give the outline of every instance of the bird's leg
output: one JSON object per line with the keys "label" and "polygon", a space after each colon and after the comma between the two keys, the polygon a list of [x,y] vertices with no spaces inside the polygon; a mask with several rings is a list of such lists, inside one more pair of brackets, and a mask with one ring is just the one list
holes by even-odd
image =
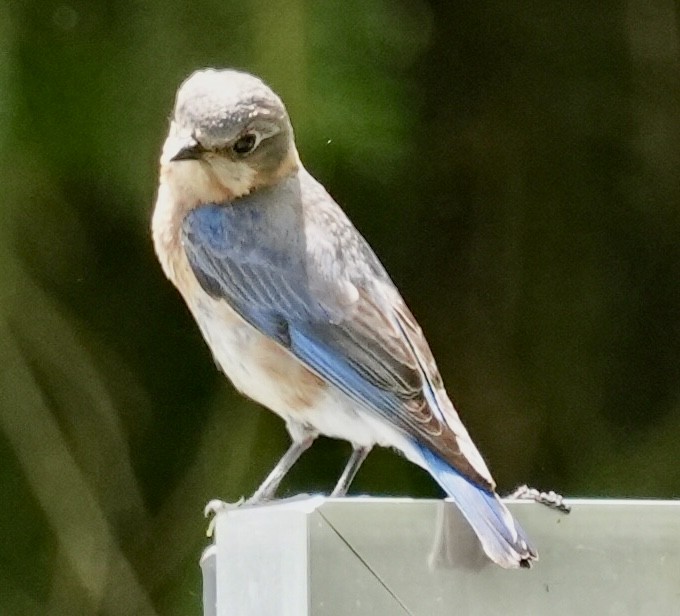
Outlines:
{"label": "bird's leg", "polygon": [[272,499],[282,480],[299,458],[312,444],[316,438],[316,434],[308,432],[304,432],[300,435],[294,434],[292,443],[271,472],[251,497],[245,501],[245,504],[252,505]]}
{"label": "bird's leg", "polygon": [[513,492],[505,497],[514,500],[530,500],[551,508],[555,509],[563,513],[570,513],[571,507],[564,502],[562,495],[558,494],[553,491],[545,492],[540,492],[536,489],[523,484]]}
{"label": "bird's leg", "polygon": [[346,494],[360,467],[370,452],[372,448],[353,445],[353,451],[337,483],[330,495],[332,497],[344,497]]}
{"label": "bird's leg", "polygon": [[214,532],[217,514],[222,511],[238,508],[243,505],[255,505],[263,501],[270,500],[274,495],[279,485],[285,476],[302,454],[311,446],[317,435],[305,430],[290,431],[293,439],[291,444],[274,468],[252,496],[246,500],[242,498],[235,503],[226,503],[218,499],[211,500],[204,509],[204,516],[212,518],[206,533],[208,537],[212,537]]}

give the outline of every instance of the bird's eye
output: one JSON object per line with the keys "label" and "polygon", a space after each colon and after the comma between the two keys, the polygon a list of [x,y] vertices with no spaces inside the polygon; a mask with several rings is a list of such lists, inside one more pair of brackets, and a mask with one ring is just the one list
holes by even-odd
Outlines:
{"label": "bird's eye", "polygon": [[253,133],[247,133],[236,140],[232,146],[233,152],[238,155],[243,156],[253,151],[258,143],[257,135]]}

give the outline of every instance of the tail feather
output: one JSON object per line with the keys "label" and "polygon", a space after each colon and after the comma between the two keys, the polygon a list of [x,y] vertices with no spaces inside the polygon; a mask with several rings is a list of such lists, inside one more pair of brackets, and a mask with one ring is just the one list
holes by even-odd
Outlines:
{"label": "tail feather", "polygon": [[530,543],[525,533],[496,494],[483,489],[468,480],[436,455],[422,446],[421,451],[426,468],[439,484],[454,501],[478,537],[486,554],[499,565],[506,568],[530,567],[532,561],[538,559],[537,553]]}

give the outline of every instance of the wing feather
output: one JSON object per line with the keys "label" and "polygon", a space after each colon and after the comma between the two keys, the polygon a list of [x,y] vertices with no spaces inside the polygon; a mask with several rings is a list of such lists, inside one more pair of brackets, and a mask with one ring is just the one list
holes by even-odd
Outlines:
{"label": "wing feather", "polygon": [[[420,328],[377,259],[356,229],[351,237],[371,271],[341,267],[342,279],[321,277],[320,260],[329,258],[318,245],[314,251],[306,244],[263,242],[259,216],[248,210],[258,207],[258,202],[200,206],[186,215],[182,230],[182,241],[191,267],[206,292],[227,302],[251,325],[284,346],[318,375],[334,385],[362,407],[384,418],[415,440],[428,447],[477,484],[487,489],[493,489],[493,482],[483,461],[470,440],[446,394],[433,357]],[[331,245],[327,249],[336,261],[343,252]],[[353,293],[347,293],[348,285],[354,286]],[[461,447],[460,439],[465,439],[465,447]],[[287,333],[282,335],[282,323]],[[342,298],[339,291],[344,286]]]}

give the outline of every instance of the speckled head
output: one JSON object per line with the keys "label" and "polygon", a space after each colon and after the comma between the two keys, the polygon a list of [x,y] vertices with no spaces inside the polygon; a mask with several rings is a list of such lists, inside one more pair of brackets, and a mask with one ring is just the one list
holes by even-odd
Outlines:
{"label": "speckled head", "polygon": [[237,196],[248,193],[260,186],[271,184],[298,164],[290,121],[283,102],[264,82],[250,74],[233,70],[206,69],[197,71],[185,80],[178,90],[169,135],[164,147],[161,163],[166,166],[182,166],[177,175],[184,176],[199,164],[201,173],[210,175],[212,180],[223,186],[227,192]]}
{"label": "speckled head", "polygon": [[280,98],[258,78],[250,74],[232,70],[218,70],[208,69],[194,72],[180,87],[176,99],[174,119],[180,128],[191,131],[196,139],[208,149],[223,147],[247,131],[265,131],[261,138],[267,138],[290,127],[287,112]]}

